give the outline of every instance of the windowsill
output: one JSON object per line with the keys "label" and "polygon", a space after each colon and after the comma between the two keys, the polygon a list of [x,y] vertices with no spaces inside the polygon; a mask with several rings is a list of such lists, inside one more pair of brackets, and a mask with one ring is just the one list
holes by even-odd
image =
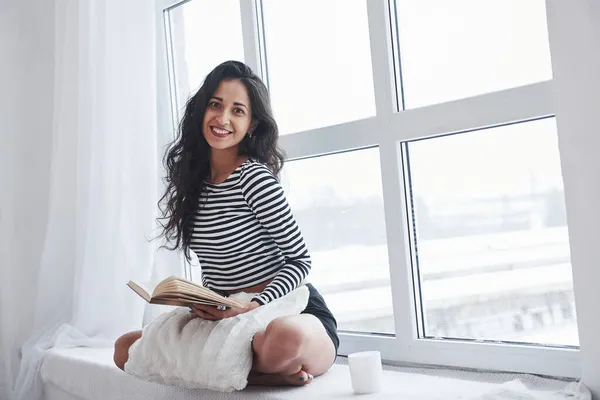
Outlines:
{"label": "windowsill", "polygon": [[[217,399],[239,399],[241,393],[243,398],[252,399],[298,399],[315,398],[336,399],[353,398],[349,372],[344,358],[340,358],[338,363],[326,374],[317,378],[308,386],[295,388],[251,387],[240,393],[223,393],[204,390],[190,390],[143,381],[118,370],[112,363],[112,349],[97,349],[75,348],[53,350],[49,351],[45,358],[41,373],[46,386],[47,400],[63,399],[67,393],[73,399],[162,399],[187,400],[196,398]],[[489,395],[500,390],[508,391],[512,388],[519,388],[518,382],[506,383],[519,378],[533,393],[547,399],[551,392],[562,391],[569,383],[557,380],[545,379],[529,375],[497,374],[453,370],[393,367],[385,366],[383,388],[381,393],[363,396],[375,399],[442,399],[446,400],[459,399],[497,399]],[[585,400],[592,397],[585,397],[585,387],[581,394],[568,399],[574,400],[578,399]],[[50,394],[59,392],[63,393],[60,397]],[[509,399],[518,397],[507,397],[505,393],[503,399]],[[557,396],[552,399],[568,398]]]}

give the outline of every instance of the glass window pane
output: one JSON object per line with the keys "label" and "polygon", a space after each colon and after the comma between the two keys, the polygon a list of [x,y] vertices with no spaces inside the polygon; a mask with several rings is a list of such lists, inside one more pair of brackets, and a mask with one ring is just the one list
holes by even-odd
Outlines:
{"label": "glass window pane", "polygon": [[552,77],[544,0],[494,0],[490,1],[472,0],[396,0],[399,41],[405,108],[411,108],[458,99],[546,80]]}
{"label": "glass window pane", "polygon": [[323,127],[369,117],[375,115],[375,107],[366,0],[263,0],[263,7],[268,76],[274,112],[282,134]]}
{"label": "glass window pane", "polygon": [[312,258],[313,267],[309,279],[322,294],[337,320],[339,329],[368,332],[394,333],[394,328],[385,225],[378,148],[369,149],[289,162],[283,168],[282,181],[291,207],[302,231]]}
{"label": "glass window pane", "polygon": [[413,142],[408,144],[413,202],[416,219],[416,246],[424,320],[425,336],[494,340],[561,345],[578,345],[567,226],[556,130],[553,118]]}
{"label": "glass window pane", "polygon": [[192,0],[181,5],[170,11],[171,38],[173,47],[173,57],[177,98],[177,109],[181,111],[190,95],[194,93],[201,85],[207,74],[219,64],[227,60],[235,60],[244,61],[240,5],[239,0]]}

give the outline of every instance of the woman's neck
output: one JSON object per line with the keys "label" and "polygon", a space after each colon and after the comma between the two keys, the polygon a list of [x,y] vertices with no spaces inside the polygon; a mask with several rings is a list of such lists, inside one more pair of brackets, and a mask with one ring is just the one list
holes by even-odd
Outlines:
{"label": "woman's neck", "polygon": [[211,182],[218,183],[221,179],[227,177],[236,169],[248,159],[248,157],[238,155],[237,148],[229,149],[215,151],[214,148],[211,152],[210,164],[211,170]]}

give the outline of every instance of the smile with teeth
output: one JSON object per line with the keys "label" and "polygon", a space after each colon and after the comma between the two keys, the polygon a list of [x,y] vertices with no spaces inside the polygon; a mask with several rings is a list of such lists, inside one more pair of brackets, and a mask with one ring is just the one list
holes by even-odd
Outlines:
{"label": "smile with teeth", "polygon": [[232,133],[231,131],[213,126],[210,126],[212,132],[215,136],[220,137],[224,137]]}

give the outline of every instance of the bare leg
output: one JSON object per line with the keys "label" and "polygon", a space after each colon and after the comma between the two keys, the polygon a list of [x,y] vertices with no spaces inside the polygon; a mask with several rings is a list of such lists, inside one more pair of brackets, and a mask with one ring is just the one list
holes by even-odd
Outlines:
{"label": "bare leg", "polygon": [[[248,378],[249,385],[304,385],[311,382],[312,378],[326,372],[334,362],[336,356],[333,344],[320,321],[312,315],[306,314],[279,318],[272,321],[265,330],[256,334],[252,343],[254,354],[254,364]],[[122,336],[115,342],[114,363],[123,371],[129,355],[129,348],[142,336],[142,331],[133,331]]]}
{"label": "bare leg", "polygon": [[114,361],[117,367],[123,370],[129,356],[129,349],[133,343],[139,339],[142,335],[142,330],[130,332],[122,336],[115,342]]}
{"label": "bare leg", "polygon": [[249,384],[262,384],[274,385],[288,384],[302,385],[310,382],[313,376],[318,376],[326,372],[335,360],[335,349],[331,340],[320,321],[312,315],[306,314],[279,318],[272,321],[264,331],[257,333],[253,340],[254,360],[253,371],[249,377]]}

